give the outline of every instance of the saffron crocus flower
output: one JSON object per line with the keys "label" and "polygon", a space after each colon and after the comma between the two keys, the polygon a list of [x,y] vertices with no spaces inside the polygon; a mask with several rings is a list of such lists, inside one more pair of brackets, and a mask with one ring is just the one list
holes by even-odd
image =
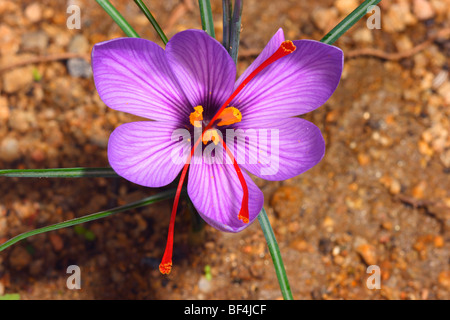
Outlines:
{"label": "saffron crocus flower", "polygon": [[[336,47],[310,40],[285,41],[281,28],[246,71],[236,80],[236,66],[223,46],[201,30],[187,30],[173,35],[164,50],[152,41],[135,38],[120,38],[95,45],[92,52],[92,62],[95,85],[102,100],[110,108],[152,120],[121,124],[111,135],[108,146],[108,158],[111,166],[119,175],[132,182],[149,187],[161,187],[169,184],[181,173],[178,190],[173,207],[166,250],[160,267],[161,273],[170,273],[172,264],[173,233],[176,209],[183,180],[188,176],[187,192],[196,209],[205,221],[219,230],[230,232],[240,232],[255,220],[263,206],[264,197],[247,172],[267,180],[285,180],[296,176],[315,166],[324,157],[325,143],[320,131],[315,125],[296,116],[312,111],[325,103],[335,90],[340,80],[343,64],[343,52]],[[204,150],[209,146],[220,148],[229,161],[219,163],[203,158],[197,161],[196,150]],[[240,145],[226,146],[228,129],[240,130],[249,138]],[[173,138],[173,133],[180,129],[187,130],[191,134],[200,129],[200,138],[181,141]],[[266,151],[276,144],[276,152],[268,152],[261,160],[246,156],[242,162],[237,161],[242,153],[258,155],[262,153],[261,143],[264,139]],[[258,135],[258,129],[268,130],[278,138],[274,141],[267,138],[252,139],[252,135]],[[276,154],[278,165],[274,171],[267,173],[267,163]],[[173,161],[173,155],[181,152],[184,161]],[[187,143],[190,150],[187,154],[182,152]]]}

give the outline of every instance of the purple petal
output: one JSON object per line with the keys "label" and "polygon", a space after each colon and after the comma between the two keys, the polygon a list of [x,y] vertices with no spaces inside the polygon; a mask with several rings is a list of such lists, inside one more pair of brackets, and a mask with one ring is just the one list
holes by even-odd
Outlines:
{"label": "purple petal", "polygon": [[110,108],[154,120],[186,121],[190,112],[190,105],[183,93],[166,59],[164,50],[154,43],[145,39],[131,38],[120,38],[100,43],[95,45],[92,51],[92,65],[95,84],[98,92],[104,103]]}
{"label": "purple petal", "polygon": [[114,130],[110,137],[108,145],[108,158],[111,166],[119,175],[132,182],[141,185],[149,187],[159,187],[164,186],[172,182],[177,177],[187,159],[177,155],[184,154],[187,156],[190,150],[190,143],[185,139],[179,142],[179,136],[171,137],[176,129],[172,123],[155,121],[143,121],[123,124]]}
{"label": "purple petal", "polygon": [[[228,140],[228,134],[226,143],[229,148],[235,150],[235,158],[239,165],[247,170],[251,173],[265,180],[284,180],[292,178],[310,169],[320,162],[324,155],[325,151],[325,143],[319,128],[310,122],[300,118],[288,118],[283,120],[269,121],[259,123],[257,127],[247,127],[241,123],[235,125],[240,128],[234,132],[240,133],[241,135],[232,148],[232,142]],[[246,140],[242,139],[247,136]]]}
{"label": "purple petal", "polygon": [[276,61],[267,67],[252,80],[236,97],[230,105],[234,106],[242,112],[242,121],[258,121],[295,116],[309,112],[324,104],[336,89],[341,77],[343,65],[343,53],[339,48],[311,40],[292,41],[297,48],[293,53]]}
{"label": "purple petal", "polygon": [[280,46],[285,39],[283,30],[280,28],[274,35],[270,40],[263,50],[258,56],[251,64],[242,74],[236,82],[234,88],[236,89],[242,81],[254,71],[259,65],[270,57]]}
{"label": "purple petal", "polygon": [[242,172],[246,181],[249,192],[249,218],[250,222],[247,225],[237,218],[240,211],[243,193],[242,187],[232,164],[209,164],[204,162],[200,164],[191,163],[189,171],[188,190],[188,194],[194,205],[203,219],[209,224],[220,231],[233,232],[238,232],[249,226],[256,218],[262,208],[264,200],[262,192],[245,172]]}
{"label": "purple petal", "polygon": [[219,42],[212,38],[205,32],[201,30],[188,30],[178,33],[171,38],[166,47],[167,58],[181,86],[192,106],[203,105],[206,114],[214,113],[225,101],[232,94],[236,73],[236,68],[232,59],[226,50]]}

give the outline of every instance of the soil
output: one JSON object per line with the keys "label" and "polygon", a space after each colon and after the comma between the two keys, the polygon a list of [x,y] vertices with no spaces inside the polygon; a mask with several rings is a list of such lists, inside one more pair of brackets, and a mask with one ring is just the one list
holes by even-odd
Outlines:
{"label": "soil", "polygon": [[[335,43],[347,57],[341,83],[331,99],[322,107],[304,116],[322,129],[327,145],[325,157],[316,167],[295,178],[280,183],[254,179],[264,192],[266,209],[280,247],[293,295],[297,299],[450,299],[450,81],[448,76],[450,44],[448,34],[436,38],[418,51],[413,49],[450,25],[450,2],[446,0],[382,0],[381,5],[381,29],[368,29],[365,17]],[[222,233],[207,225],[200,225],[184,199],[176,223],[173,272],[167,276],[159,274],[158,265],[163,254],[172,203],[167,201],[70,228],[30,237],[0,253],[0,295],[17,293],[24,299],[282,299],[271,258],[258,221],[239,234]],[[93,0],[60,1],[2,0],[0,4],[0,69],[38,57],[73,52],[81,57],[21,65],[2,72],[0,86],[0,168],[107,167],[106,147],[109,135],[115,127],[132,119],[128,115],[108,109],[99,98],[86,60],[94,43],[125,35]],[[161,191],[138,186],[123,179],[98,178],[88,179],[23,179],[2,177],[0,181],[0,243],[23,232],[128,203]],[[244,6],[238,71],[242,73],[278,28],[283,28],[288,39],[319,39],[360,2],[354,1],[246,0]],[[197,1],[152,1],[147,4],[169,37],[181,30],[201,27]],[[112,1],[141,36],[162,45],[156,33],[132,1]],[[66,285],[69,265],[78,265],[81,271],[81,290],[69,290]],[[68,4],[77,4],[81,10],[81,29],[67,29]],[[380,289],[368,289],[369,265],[378,265],[380,272]],[[217,39],[221,40],[221,0],[212,2]],[[388,54],[385,58],[362,54],[360,49],[376,49]],[[399,52],[406,53],[402,60],[388,56]]]}

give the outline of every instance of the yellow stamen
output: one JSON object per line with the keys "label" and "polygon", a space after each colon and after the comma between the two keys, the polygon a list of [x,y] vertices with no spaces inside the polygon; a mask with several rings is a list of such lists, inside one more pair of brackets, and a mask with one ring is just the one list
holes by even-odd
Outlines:
{"label": "yellow stamen", "polygon": [[229,125],[242,121],[242,115],[240,111],[237,108],[233,107],[226,107],[219,116],[220,122],[216,125],[220,126]]}
{"label": "yellow stamen", "polygon": [[202,140],[205,145],[210,141],[212,141],[217,146],[220,141],[220,137],[218,134],[217,130],[213,129],[209,129],[211,130],[206,131],[203,136],[203,140]]}
{"label": "yellow stamen", "polygon": [[203,113],[203,107],[200,105],[199,105],[195,107],[194,108],[195,111],[190,114],[189,119],[191,124],[196,127],[202,127]]}

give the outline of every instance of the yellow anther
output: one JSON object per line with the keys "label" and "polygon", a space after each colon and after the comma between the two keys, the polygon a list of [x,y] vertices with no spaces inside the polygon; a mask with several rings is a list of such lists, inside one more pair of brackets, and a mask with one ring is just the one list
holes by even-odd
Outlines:
{"label": "yellow anther", "polygon": [[216,125],[220,126],[229,125],[242,121],[242,115],[240,111],[237,108],[233,107],[226,107],[219,116],[220,122]]}
{"label": "yellow anther", "polygon": [[196,127],[202,127],[203,115],[203,107],[200,105],[199,105],[195,107],[194,108],[195,111],[190,114],[189,119],[191,124]]}

